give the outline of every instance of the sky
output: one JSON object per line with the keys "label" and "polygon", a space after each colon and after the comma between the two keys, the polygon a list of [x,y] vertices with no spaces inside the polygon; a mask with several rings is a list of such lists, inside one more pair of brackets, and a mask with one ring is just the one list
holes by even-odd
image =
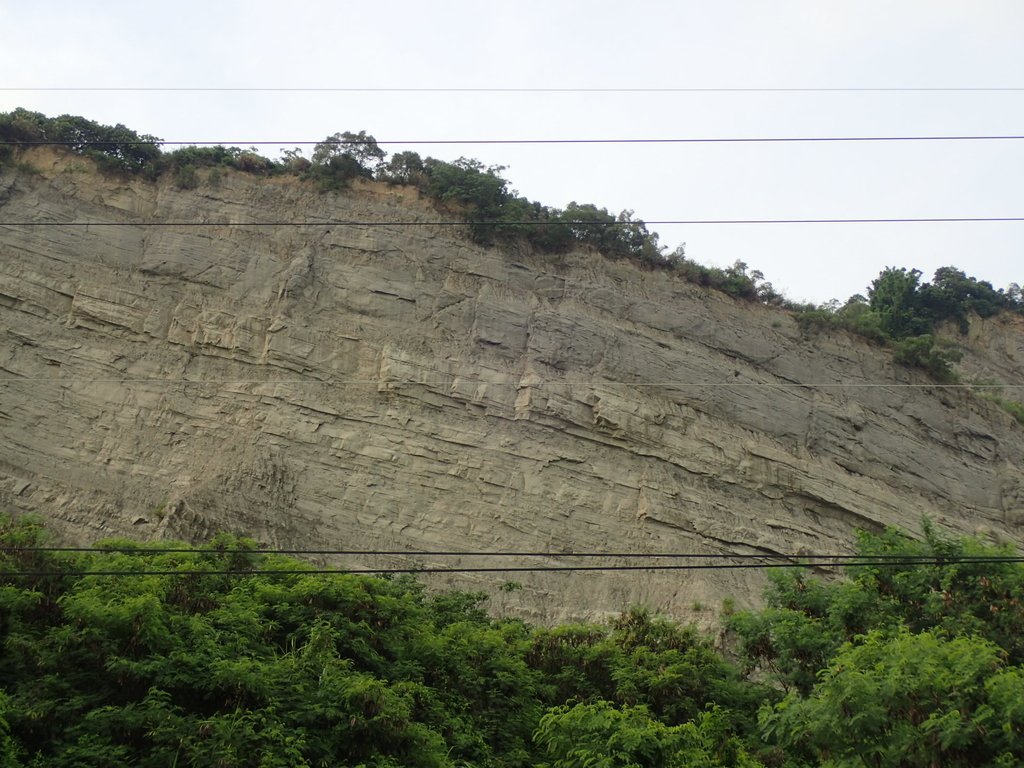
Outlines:
{"label": "sky", "polygon": [[[386,4],[297,0],[286,5],[258,0],[163,4],[106,0],[101,4],[0,0],[0,112],[22,106],[52,115],[71,113],[176,141],[216,141],[244,147],[256,142],[318,141],[335,132],[366,130],[390,152],[413,150],[445,160],[465,156],[508,167],[504,174],[521,194],[552,206],[588,202],[647,220],[992,217],[1024,217],[1024,140],[678,144],[432,145],[415,142],[458,140],[1024,135],[1024,4],[1016,0],[681,0],[585,1],[525,0],[496,5],[475,0],[393,1]],[[688,259],[722,267],[741,259],[794,301],[823,302],[865,291],[886,266],[917,268],[929,279],[937,267],[953,265],[1000,288],[1024,281],[1024,223],[652,225],[670,250],[684,242]],[[361,91],[47,90],[43,89],[168,88],[369,89]],[[418,92],[410,89],[488,89],[639,89],[613,92]],[[1018,90],[900,90],[772,91],[755,89],[901,89],[1022,89]],[[260,151],[276,158],[281,148],[267,145]],[[686,92],[649,89],[725,89]]]}

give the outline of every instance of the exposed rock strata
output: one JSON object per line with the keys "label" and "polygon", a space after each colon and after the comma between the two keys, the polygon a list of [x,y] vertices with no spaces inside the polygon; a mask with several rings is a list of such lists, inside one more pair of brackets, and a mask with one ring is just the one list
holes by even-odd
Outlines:
{"label": "exposed rock strata", "polygon": [[[115,536],[202,539],[221,529],[240,531],[281,547],[733,553],[848,551],[856,528],[891,524],[917,530],[923,514],[954,530],[1024,541],[1024,431],[996,406],[965,390],[931,386],[925,376],[892,365],[890,353],[844,334],[803,337],[788,313],[730,299],[662,274],[580,252],[555,260],[474,247],[454,227],[253,227],[247,221],[433,221],[439,215],[408,192],[370,184],[341,195],[321,195],[293,178],[260,179],[231,172],[195,191],[101,176],[79,161],[37,152],[31,159],[43,172],[7,169],[0,177],[0,220],[119,224],[84,228],[0,225],[0,506],[44,513],[69,541]],[[740,571],[514,575],[525,589],[502,597],[509,608],[543,619],[596,614],[640,602],[681,615],[729,596],[753,600],[764,574]],[[1024,330],[1019,322],[998,319],[973,324],[965,369],[975,376],[1020,381],[1024,372]],[[216,221],[215,227],[143,227],[152,221]],[[459,583],[491,589],[510,577],[483,575]]]}

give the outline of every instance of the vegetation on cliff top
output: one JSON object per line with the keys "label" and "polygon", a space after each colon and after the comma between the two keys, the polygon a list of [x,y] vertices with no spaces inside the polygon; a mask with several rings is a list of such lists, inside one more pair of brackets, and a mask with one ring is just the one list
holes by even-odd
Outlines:
{"label": "vegetation on cliff top", "polygon": [[32,521],[0,519],[0,766],[290,766],[517,766],[639,768],[698,766],[1010,766],[1024,761],[1024,604],[1024,564],[962,559],[966,556],[1007,556],[1009,551],[927,534],[919,543],[893,533],[862,537],[859,549],[876,564],[851,567],[845,580],[824,581],[797,570],[773,579],[766,610],[729,616],[725,656],[694,630],[634,609],[608,623],[540,628],[486,616],[483,594],[428,594],[413,580],[293,572],[313,567],[279,556],[254,553],[252,541],[223,536],[201,550],[171,551],[171,546],[108,542],[126,552],[65,552],[40,550],[46,533]]}
{"label": "vegetation on cliff top", "polygon": [[448,213],[464,218],[470,237],[479,244],[524,244],[539,254],[561,254],[578,245],[591,247],[607,257],[628,259],[646,267],[670,270],[690,281],[742,299],[783,306],[796,312],[798,322],[806,332],[840,328],[893,347],[895,362],[926,370],[940,381],[952,381],[958,355],[955,346],[938,338],[940,326],[952,322],[965,332],[970,315],[986,317],[1005,311],[1024,313],[1024,295],[1017,284],[998,290],[952,266],[938,269],[931,283],[920,283],[920,270],[888,267],[870,286],[867,298],[856,294],[840,306],[837,300],[821,306],[794,304],[774,290],[761,273],[739,261],[725,269],[706,267],[686,259],[683,247],[668,253],[644,222],[627,210],[616,215],[593,204],[571,202],[562,210],[520,196],[501,175],[504,169],[463,157],[451,163],[407,151],[388,156],[367,133],[336,133],[316,145],[309,160],[297,149],[287,151],[276,161],[239,147],[189,146],[165,153],[157,137],[135,133],[123,125],[107,126],[70,114],[52,118],[37,112],[18,109],[0,117],[0,163],[13,156],[16,147],[44,143],[62,144],[68,151],[94,159],[103,169],[155,178],[166,174],[181,188],[195,188],[200,182],[199,169],[209,169],[207,177],[227,167],[254,174],[296,174],[313,181],[323,190],[341,190],[360,178],[413,186]]}
{"label": "vegetation on cliff top", "polygon": [[884,270],[870,285],[867,298],[856,294],[841,306],[836,302],[821,306],[804,308],[796,318],[805,331],[819,331],[827,329],[845,329],[875,341],[894,346],[896,362],[924,368],[941,381],[951,381],[955,378],[952,366],[960,357],[953,345],[939,339],[938,333],[942,326],[953,323],[962,334],[967,332],[971,315],[986,318],[1005,312],[1024,312],[1024,297],[1019,286],[1013,285],[1007,290],[997,290],[988,282],[979,280],[954,267],[945,267],[937,270],[931,283],[922,283],[920,270],[890,267]]}

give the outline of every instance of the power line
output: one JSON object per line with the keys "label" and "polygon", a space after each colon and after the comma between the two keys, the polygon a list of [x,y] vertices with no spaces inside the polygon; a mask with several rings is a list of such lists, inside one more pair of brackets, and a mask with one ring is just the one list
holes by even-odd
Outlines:
{"label": "power line", "polygon": [[995,389],[1024,387],[1024,383],[929,383],[873,382],[855,383],[740,382],[730,381],[700,382],[672,381],[636,382],[596,379],[544,381],[536,385],[524,385],[517,381],[499,382],[469,377],[453,373],[448,380],[435,380],[327,379],[306,378],[300,379],[196,379],[174,378],[103,378],[81,377],[54,378],[50,377],[0,377],[0,384],[27,383],[45,383],[58,384],[81,383],[132,384],[184,384],[207,385],[242,384],[289,385],[370,386],[448,386],[456,382],[484,384],[492,386],[514,386],[518,388],[542,388],[544,384],[597,385],[622,386],[636,388],[671,387],[704,388],[829,389],[897,388],[962,389]]}
{"label": "power line", "polygon": [[1024,222],[1024,216],[960,216],[955,217],[823,218],[759,219],[667,219],[661,220],[639,219],[631,221],[563,221],[557,220],[477,221],[473,220],[459,221],[430,220],[418,221],[357,221],[353,220],[301,221],[209,222],[168,221],[163,222],[85,222],[0,221],[1,227],[74,227],[79,228],[98,227],[259,227],[365,227],[486,226],[492,227],[513,226],[563,226],[567,227],[588,226],[706,225],[861,224],[954,223]]}
{"label": "power line", "polygon": [[[505,551],[483,550],[380,550],[354,549],[278,549],[262,548],[228,549],[205,547],[115,546],[21,546],[0,546],[0,553],[63,554],[124,554],[143,555],[166,554],[190,554],[231,556],[235,555],[370,556],[437,557],[597,558],[714,559],[780,559],[797,560],[802,559],[825,560],[891,560],[903,562],[931,561],[943,558],[935,555],[860,555],[816,553],[789,554],[772,552],[750,553],[630,552],[569,552],[517,550]],[[959,562],[985,562],[1006,557],[1002,555],[956,555]]]}
{"label": "power line", "polygon": [[842,87],[539,87],[287,87],[253,86],[190,87],[186,86],[146,87],[124,86],[75,86],[11,87],[0,87],[0,92],[195,92],[221,93],[238,92],[271,93],[289,92],[294,93],[463,93],[470,94],[489,93],[518,94],[539,93],[589,93],[686,94],[719,93],[926,93],[1024,92],[1024,86],[971,86],[949,87],[906,86],[886,87],[864,86]]}
{"label": "power line", "polygon": [[853,562],[830,560],[803,562],[768,563],[764,562],[678,564],[664,565],[598,565],[439,567],[369,568],[261,569],[244,570],[240,569],[138,570],[82,570],[72,571],[50,570],[22,571],[0,571],[0,578],[25,577],[86,577],[91,576],[112,577],[165,576],[229,576],[360,575],[446,574],[497,573],[681,571],[808,568],[871,567],[905,567],[926,565],[943,566],[972,563],[987,564],[1024,564],[1024,556],[979,558],[938,557],[912,560],[876,559]]}
{"label": "power line", "polygon": [[271,145],[316,145],[325,143],[340,146],[383,145],[546,145],[597,144],[697,144],[720,143],[783,143],[848,142],[922,142],[945,141],[1012,141],[1024,139],[1024,135],[933,135],[911,136],[897,136],[774,137],[612,138],[498,139],[377,140],[373,139],[332,140],[320,141],[307,140],[293,141],[289,140],[229,141],[203,140],[111,140],[101,141],[43,140],[0,140],[0,146],[72,146],[79,147],[121,145],[125,146],[170,144],[175,145],[216,146],[243,144],[248,146]]}

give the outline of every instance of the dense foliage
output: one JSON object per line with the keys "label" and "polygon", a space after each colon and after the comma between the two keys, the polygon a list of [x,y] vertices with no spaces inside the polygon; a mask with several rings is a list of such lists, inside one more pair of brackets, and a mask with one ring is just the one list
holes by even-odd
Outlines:
{"label": "dense foliage", "polygon": [[122,125],[106,126],[79,116],[65,115],[50,119],[41,113],[17,109],[9,113],[0,113],[0,138],[4,143],[0,148],[0,162],[10,157],[18,144],[30,145],[45,142],[62,143],[68,151],[95,159],[104,168],[130,172],[150,171],[160,156],[159,139],[148,135],[140,135]]}
{"label": "dense foliage", "polygon": [[[826,766],[1018,766],[1024,758],[1024,652],[1024,566],[1019,562],[977,561],[978,557],[1011,558],[1010,548],[992,548],[971,540],[947,540],[927,526],[923,541],[913,541],[893,532],[862,536],[859,552],[877,564],[850,567],[845,581],[824,581],[796,571],[773,577],[764,611],[735,614],[729,621],[747,670],[775,683],[788,693],[781,702],[761,708],[761,736],[795,761]],[[908,560],[877,565],[895,556]]]}
{"label": "dense foliage", "polygon": [[954,345],[939,338],[937,332],[943,324],[954,323],[962,333],[966,333],[970,316],[990,317],[1005,311],[1024,313],[1024,295],[1015,283],[1005,290],[997,290],[988,282],[977,279],[954,267],[944,267],[937,270],[931,283],[920,282],[920,270],[890,267],[882,271],[870,286],[867,298],[855,294],[842,307],[835,302],[818,307],[805,307],[798,315],[798,320],[805,330],[840,328],[855,332],[867,338],[894,346],[896,362],[925,369],[941,382],[955,380],[953,364],[961,358]]}
{"label": "dense foliage", "polygon": [[[413,580],[297,574],[252,574],[252,570],[292,570],[309,566],[281,557],[245,553],[253,543],[224,536],[213,543],[214,551],[101,553],[8,552],[0,570],[42,574],[0,578],[0,765],[75,766],[530,766],[559,752],[550,740],[570,726],[553,707],[578,703],[640,714],[667,734],[693,720],[677,741],[688,749],[742,756],[741,736],[751,736],[765,691],[750,685],[695,632],[635,611],[610,625],[535,631],[517,621],[492,621],[480,607],[481,595],[455,593],[430,596]],[[31,522],[3,523],[2,546],[37,546],[44,533]],[[549,741],[534,743],[534,733],[547,713]],[[719,703],[714,722],[704,723],[712,698]],[[101,575],[110,571],[133,571],[133,576]],[[179,575],[144,575],[157,569]],[[232,570],[230,575],[194,572]]]}
{"label": "dense foliage", "polygon": [[478,593],[427,594],[414,580],[300,573],[311,566],[279,556],[254,553],[252,541],[223,536],[201,550],[107,542],[127,552],[40,552],[46,533],[33,521],[0,522],[0,766],[547,766],[551,768],[681,768],[685,766],[1006,766],[1024,761],[1024,567],[1018,562],[961,562],[965,555],[1010,555],[970,541],[948,541],[929,531],[920,543],[892,533],[863,537],[860,551],[873,559],[943,557],[948,563],[853,566],[847,579],[823,581],[798,571],[774,578],[765,610],[730,615],[727,638],[742,670],[694,630],[634,609],[609,623],[536,628],[487,616]]}

